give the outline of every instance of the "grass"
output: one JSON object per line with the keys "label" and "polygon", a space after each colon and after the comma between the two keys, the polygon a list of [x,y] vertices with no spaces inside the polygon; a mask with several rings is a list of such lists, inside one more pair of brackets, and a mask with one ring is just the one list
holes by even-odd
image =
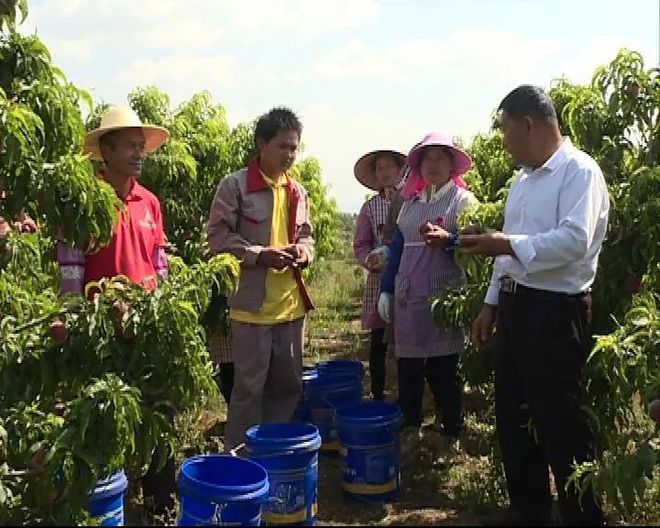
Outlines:
{"label": "grass", "polygon": [[318,267],[314,279],[310,284],[310,292],[317,308],[308,315],[306,330],[305,362],[312,364],[319,361],[335,357],[348,358],[356,358],[366,342],[366,335],[361,334],[359,321],[361,292],[363,281],[363,270],[356,264],[343,260],[322,260],[317,263]]}

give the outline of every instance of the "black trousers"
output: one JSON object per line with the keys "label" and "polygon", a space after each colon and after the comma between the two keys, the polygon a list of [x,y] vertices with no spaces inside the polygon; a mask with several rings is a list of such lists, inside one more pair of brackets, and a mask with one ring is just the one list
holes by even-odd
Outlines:
{"label": "black trousers", "polygon": [[[592,460],[594,455],[593,437],[586,416],[580,407],[583,399],[582,370],[592,344],[590,331],[591,315],[591,296],[574,297],[526,292],[513,294],[500,293],[495,348],[495,407],[498,439],[500,444],[511,505],[531,523],[549,520],[551,501],[548,464],[552,469],[557,488],[562,522],[569,525],[602,524],[603,516],[590,489],[583,495],[580,505],[573,487],[566,493],[565,485],[572,471],[573,461],[582,462]],[[531,418],[533,431],[527,427]]]}
{"label": "black trousers", "polygon": [[227,405],[229,406],[234,382],[234,363],[219,363],[219,371],[215,378],[216,383]]}
{"label": "black trousers", "polygon": [[385,328],[371,329],[371,336],[369,362],[371,383],[371,391],[372,395],[375,400],[383,400],[383,395],[385,386],[386,372],[386,357],[388,344],[384,342]]}
{"label": "black trousers", "polygon": [[398,362],[399,386],[399,404],[403,413],[406,426],[420,427],[423,420],[423,398],[425,379],[429,383],[438,411],[442,413],[442,423],[445,434],[455,437],[459,436],[463,423],[463,384],[458,371],[458,355],[454,355],[428,358],[399,358]]}
{"label": "black trousers", "polygon": [[[156,450],[147,472],[142,478],[142,482],[143,498],[145,501],[150,498],[153,502],[154,510],[154,514],[161,516],[165,514],[167,510],[173,511],[175,505],[174,496],[176,493],[176,471],[174,454],[167,458],[164,465],[160,471],[156,471],[160,461]],[[173,423],[175,414],[171,411],[166,413],[170,421]]]}

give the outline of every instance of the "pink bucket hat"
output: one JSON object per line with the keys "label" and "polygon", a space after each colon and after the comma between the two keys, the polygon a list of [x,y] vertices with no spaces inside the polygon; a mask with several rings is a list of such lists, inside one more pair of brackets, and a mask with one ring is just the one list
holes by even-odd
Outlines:
{"label": "pink bucket hat", "polygon": [[428,134],[410,150],[407,161],[411,172],[402,191],[404,198],[408,199],[423,189],[425,185],[420,169],[423,149],[428,146],[443,146],[448,148],[452,153],[453,164],[450,176],[456,185],[462,187],[466,187],[465,181],[460,177],[471,168],[472,164],[471,158],[461,149],[454,145],[453,141],[445,135],[435,132]]}

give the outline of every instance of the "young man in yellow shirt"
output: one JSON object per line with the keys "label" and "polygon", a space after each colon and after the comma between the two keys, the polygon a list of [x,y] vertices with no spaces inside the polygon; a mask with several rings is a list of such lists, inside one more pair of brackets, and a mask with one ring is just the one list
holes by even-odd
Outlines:
{"label": "young man in yellow shirt", "polygon": [[288,171],[295,160],[300,140],[302,126],[296,115],[288,108],[276,108],[259,118],[255,131],[255,143],[259,154],[246,167],[221,181],[211,207],[207,231],[210,248],[216,253],[231,253],[241,261],[241,274],[238,291],[229,298],[232,339],[232,356],[235,374],[225,438],[225,448],[229,450],[242,443],[248,428],[258,423],[287,421],[291,419],[302,391],[302,362],[304,323],[305,315],[313,306],[301,275],[301,269],[307,266],[313,257],[313,244],[308,197],[303,187],[292,179]]}

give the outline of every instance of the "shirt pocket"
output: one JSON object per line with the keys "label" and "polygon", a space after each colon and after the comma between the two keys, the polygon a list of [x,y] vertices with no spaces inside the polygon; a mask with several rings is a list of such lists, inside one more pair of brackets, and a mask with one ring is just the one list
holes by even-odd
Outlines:
{"label": "shirt pocket", "polygon": [[254,203],[248,204],[240,210],[238,231],[241,236],[251,243],[262,245],[268,245],[270,242],[270,235],[272,219],[270,213],[264,204]]}

